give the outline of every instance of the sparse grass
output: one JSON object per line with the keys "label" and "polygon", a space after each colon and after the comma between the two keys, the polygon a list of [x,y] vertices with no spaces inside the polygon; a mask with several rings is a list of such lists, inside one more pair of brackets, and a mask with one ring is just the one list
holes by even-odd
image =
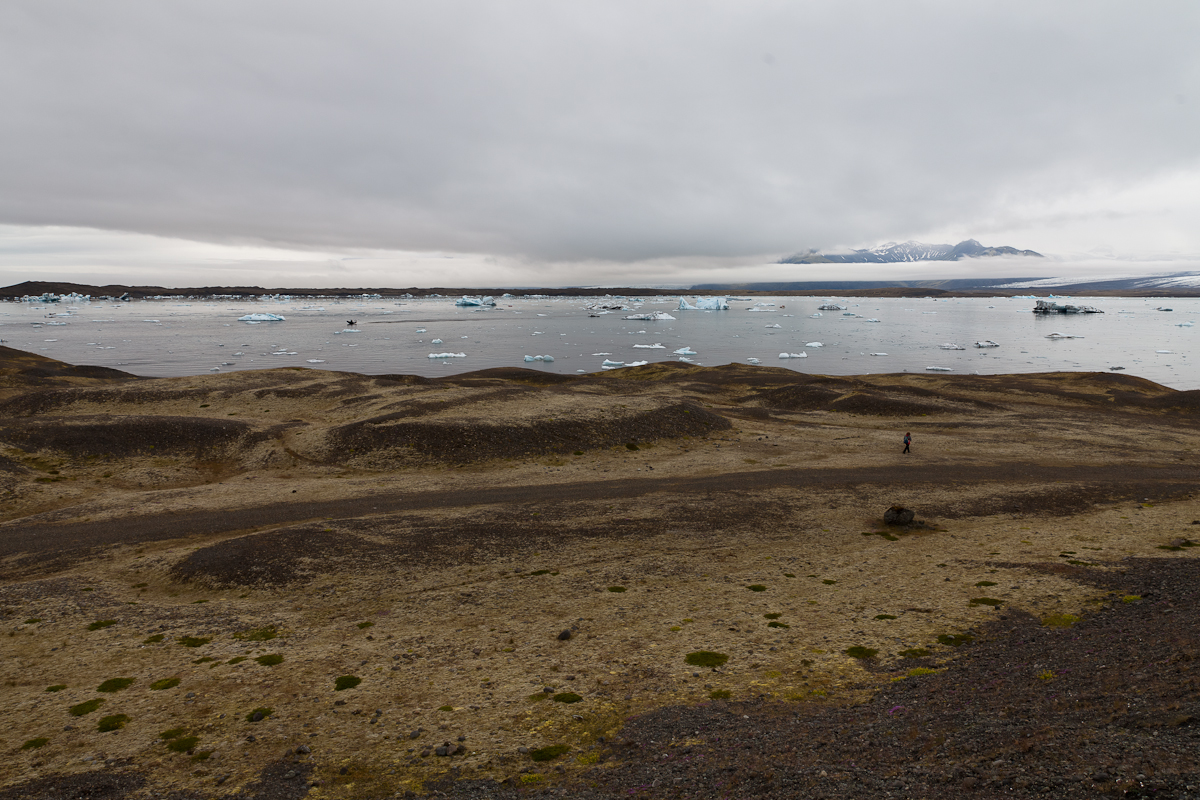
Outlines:
{"label": "sparse grass", "polygon": [[165,637],[163,634],[156,634],[149,637],[143,641],[143,644],[152,644],[159,643],[163,641]]}
{"label": "sparse grass", "polygon": [[73,716],[81,716],[95,711],[105,702],[103,698],[95,698],[71,707],[68,712]]}
{"label": "sparse grass", "polygon": [[908,677],[921,677],[919,676],[934,674],[940,671],[940,670],[923,667],[919,667],[910,670],[906,673]]}
{"label": "sparse grass", "polygon": [[756,592],[762,592],[767,590],[767,587],[765,585],[757,584],[753,584],[746,587],[751,591]]}
{"label": "sparse grass", "polygon": [[556,702],[570,704],[579,702],[583,699],[580,695],[570,692],[562,692],[553,695],[552,699]]}
{"label": "sparse grass", "polygon": [[610,592],[618,593],[625,592],[626,588],[623,586],[610,586],[606,588]]}
{"label": "sparse grass", "polygon": [[874,617],[874,619],[879,620],[892,620],[899,618],[895,615],[885,614],[879,614]]}
{"label": "sparse grass", "polygon": [[1126,595],[1121,598],[1122,603],[1133,603],[1138,601],[1142,599],[1140,595],[1134,595]]}
{"label": "sparse grass", "polygon": [[28,625],[35,624],[42,622],[42,618],[29,618],[24,621],[24,624]]}
{"label": "sparse grass", "polygon": [[280,654],[267,654],[258,657],[254,660],[259,664],[265,666],[272,666],[280,664],[284,661],[284,656]]}
{"label": "sparse grass", "polygon": [[976,587],[989,587],[997,585],[997,582],[984,580],[978,582],[973,585]]}
{"label": "sparse grass", "polygon": [[161,739],[168,741],[179,738],[186,732],[186,728],[174,728],[162,732],[159,735]]}
{"label": "sparse grass", "polygon": [[912,648],[900,652],[900,655],[905,658],[921,658],[930,655],[930,651],[923,648]]}
{"label": "sparse grass", "polygon": [[984,605],[992,607],[997,607],[1003,604],[1005,601],[995,598],[979,597],[970,599],[969,605],[973,606]]}
{"label": "sparse grass", "polygon": [[718,689],[719,690],[714,690],[709,693],[709,697],[715,700],[724,699],[728,699],[732,696],[730,690]]}
{"label": "sparse grass", "polygon": [[156,691],[174,688],[180,684],[180,678],[176,677],[172,677],[156,681],[150,684],[150,689]]}
{"label": "sparse grass", "polygon": [[168,750],[178,753],[184,753],[192,749],[198,744],[199,740],[198,736],[177,737],[167,743]]}
{"label": "sparse grass", "polygon": [[942,634],[937,637],[937,641],[944,645],[955,647],[970,643],[974,641],[974,637],[969,634]]}
{"label": "sparse grass", "polygon": [[787,624],[782,622],[776,621],[771,621],[767,623],[767,627],[771,628],[786,629],[791,627]]}
{"label": "sparse grass", "polygon": [[779,619],[783,614],[779,612],[770,612],[772,613],[767,613],[763,615],[766,619],[770,620],[774,620]]}
{"label": "sparse grass", "polygon": [[46,737],[38,737],[27,741],[21,746],[20,750],[28,750],[41,748],[47,744],[50,740]]}
{"label": "sparse grass", "polygon": [[53,693],[69,688],[64,684],[55,684],[47,687],[44,691]]}
{"label": "sparse grass", "polygon": [[845,654],[855,659],[866,660],[874,658],[878,653],[878,649],[869,648],[862,646],[853,646],[844,651]]}
{"label": "sparse grass", "polygon": [[109,627],[116,624],[117,620],[97,620],[88,625],[87,630],[93,631]]}
{"label": "sparse grass", "polygon": [[191,662],[197,665],[205,663],[213,662],[217,660],[215,657],[209,656],[205,656],[196,659]]}
{"label": "sparse grass", "polygon": [[247,660],[247,656],[239,656],[232,658],[225,663],[228,665],[235,665],[242,662]]}
{"label": "sparse grass", "polygon": [[124,714],[116,714],[103,717],[99,722],[97,728],[98,732],[110,732],[123,728],[128,721],[130,721],[130,717]]}
{"label": "sparse grass", "polygon": [[178,638],[178,643],[183,646],[193,648],[205,645],[212,641],[211,637],[199,637],[186,636]]}
{"label": "sparse grass", "polygon": [[838,582],[837,581],[832,579],[823,579],[822,582],[825,585],[834,585]]}
{"label": "sparse grass", "polygon": [[351,675],[345,675],[337,678],[335,682],[335,691],[340,691],[355,688],[361,683],[361,678]]}
{"label": "sparse grass", "polygon": [[98,692],[107,693],[112,693],[120,691],[129,687],[135,682],[134,678],[123,678],[117,678],[109,679],[101,683],[97,689]]}
{"label": "sparse grass", "polygon": [[543,762],[552,760],[557,757],[566,753],[571,749],[569,745],[561,744],[556,744],[530,751],[530,758],[536,762]]}
{"label": "sparse grass", "polygon": [[374,626],[374,622],[370,621],[363,621],[356,624],[359,629],[364,629],[369,628]]}
{"label": "sparse grass", "polygon": [[233,635],[233,638],[242,641],[251,641],[255,642],[262,641],[267,641],[275,638],[278,634],[277,630],[274,625],[261,628],[242,631]]}
{"label": "sparse grass", "polygon": [[440,707],[439,706],[438,711],[443,712],[453,712],[455,708],[451,705],[444,705]]}
{"label": "sparse grass", "polygon": [[1080,620],[1080,617],[1067,613],[1051,613],[1041,619],[1042,626],[1056,629],[1063,628],[1068,628]]}
{"label": "sparse grass", "polygon": [[[260,707],[254,709],[247,714],[245,718],[247,722],[256,722],[268,718],[273,712],[273,708],[269,707]],[[257,719],[254,718],[258,715]]]}
{"label": "sparse grass", "polygon": [[728,661],[729,656],[725,654],[711,651],[702,651],[689,652],[685,657],[685,663],[693,666],[717,668],[723,665]]}

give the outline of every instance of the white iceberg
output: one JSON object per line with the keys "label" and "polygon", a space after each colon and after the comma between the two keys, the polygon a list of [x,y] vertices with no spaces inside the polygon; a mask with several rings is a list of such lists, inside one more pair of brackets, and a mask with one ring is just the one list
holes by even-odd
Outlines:
{"label": "white iceberg", "polygon": [[685,298],[681,297],[679,299],[679,304],[676,310],[682,311],[695,310],[699,310],[697,306],[692,305],[687,302]]}
{"label": "white iceberg", "polygon": [[865,320],[865,321],[869,323],[879,323],[880,321],[879,319],[875,318],[869,318]]}
{"label": "white iceberg", "polygon": [[928,371],[949,372],[954,370],[948,367],[940,366],[930,366],[925,368]]}
{"label": "white iceberg", "polygon": [[427,332],[425,328],[420,328],[415,330],[418,333],[425,333]]}
{"label": "white iceberg", "polygon": [[779,329],[783,327],[779,324],[771,324],[773,325],[768,325],[764,326],[765,328],[772,329]]}
{"label": "white iceberg", "polygon": [[783,359],[788,358],[807,358],[807,353],[803,352],[799,354],[783,352],[779,354],[779,358]]}
{"label": "white iceberg", "polygon": [[[1172,354],[1173,351],[1167,350],[1156,350],[1155,353],[1158,354]],[[49,341],[51,340],[46,340]]]}
{"label": "white iceberg", "polygon": [[640,349],[666,349],[665,345],[658,343],[653,344],[634,344],[633,347]]}
{"label": "white iceberg", "polygon": [[811,318],[819,318],[823,316],[820,312],[817,312],[808,316]]}
{"label": "white iceberg", "polygon": [[696,306],[697,310],[729,310],[729,305],[726,297],[697,297]]}
{"label": "white iceberg", "polygon": [[688,355],[696,355],[699,353],[686,346],[676,350],[672,352],[674,354],[683,356]]}
{"label": "white iceberg", "polygon": [[554,362],[554,357],[547,355],[534,355],[536,356],[524,355],[524,362]]}
{"label": "white iceberg", "polygon": [[760,364],[761,360],[757,358],[752,357],[748,358],[747,357],[747,362],[751,364]]}
{"label": "white iceberg", "polygon": [[955,343],[944,343],[940,345],[939,344],[939,348],[945,350],[965,350],[965,347],[959,345]]}
{"label": "white iceberg", "polygon": [[654,321],[659,320],[675,320],[676,318],[665,312],[659,311],[649,313],[626,316],[622,319],[629,320]]}
{"label": "white iceberg", "polygon": [[430,353],[427,358],[434,359],[457,358],[465,358],[467,353],[437,353],[439,354]]}
{"label": "white iceberg", "polygon": [[820,342],[809,342],[804,346],[809,347],[818,348],[823,347],[823,344]]}
{"label": "white iceberg", "polygon": [[[285,321],[285,317],[270,313],[251,313],[238,318],[238,321],[254,322]],[[157,320],[152,321],[157,322]]]}
{"label": "white iceberg", "polygon": [[455,302],[455,306],[469,307],[495,306],[496,302],[491,296],[479,297],[474,297],[464,296]]}
{"label": "white iceberg", "polygon": [[884,356],[888,356],[888,354],[887,353],[879,352],[873,352],[868,354],[871,356],[875,356],[877,357]]}
{"label": "white iceberg", "polygon": [[635,367],[647,365],[651,362],[644,360],[643,361],[629,362],[624,365],[630,367]]}
{"label": "white iceberg", "polygon": [[307,359],[306,362],[309,363],[323,363],[326,361],[323,359]]}
{"label": "white iceberg", "polygon": [[438,338],[431,340],[431,344],[443,344],[443,340],[439,338]]}
{"label": "white iceberg", "polygon": [[846,308],[837,304],[829,303],[819,306],[818,308],[823,311],[827,310],[834,311],[842,311],[846,310]]}
{"label": "white iceberg", "polygon": [[693,364],[698,363],[693,360],[683,356],[679,356],[679,361],[686,363]]}
{"label": "white iceberg", "polygon": [[[1190,321],[1175,324],[1178,327],[1193,327],[1194,323]],[[55,323],[50,323],[53,324]]]}
{"label": "white iceberg", "polygon": [[602,366],[609,367],[620,367],[625,366],[625,362],[621,361],[614,361],[609,359],[605,359],[602,363]]}
{"label": "white iceberg", "polygon": [[1001,346],[996,342],[992,340],[975,341],[974,346],[977,348],[993,348]]}

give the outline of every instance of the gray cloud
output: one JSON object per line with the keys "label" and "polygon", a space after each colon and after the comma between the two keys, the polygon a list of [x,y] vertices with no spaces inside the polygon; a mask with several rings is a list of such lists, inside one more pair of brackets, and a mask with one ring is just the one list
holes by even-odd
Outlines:
{"label": "gray cloud", "polygon": [[[907,238],[935,231],[1005,230],[996,219],[1023,218],[1037,241],[988,241],[1038,249],[1086,248],[1091,230],[1112,232],[1114,215],[1099,202],[1093,228],[1076,223],[1067,235],[1027,220],[1029,207],[1053,207],[1057,198],[1122,192],[1165,175],[1185,173],[1200,187],[1200,7],[1193,3],[893,2],[435,2],[74,2],[19,0],[0,5],[0,224],[85,226],[225,243],[268,243],[323,251],[354,247],[487,253],[536,262],[636,261],[676,257],[724,258]],[[1176,237],[1200,252],[1200,232]]]}

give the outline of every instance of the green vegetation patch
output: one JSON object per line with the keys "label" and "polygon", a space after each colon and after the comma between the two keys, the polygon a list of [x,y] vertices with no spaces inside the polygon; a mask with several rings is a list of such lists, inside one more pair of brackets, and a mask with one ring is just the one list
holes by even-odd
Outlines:
{"label": "green vegetation patch", "polygon": [[1142,599],[1140,595],[1134,595],[1126,595],[1121,598],[1123,603],[1133,603],[1138,601]]}
{"label": "green vegetation patch", "polygon": [[81,716],[95,711],[106,701],[102,698],[95,698],[71,707],[69,711],[72,716]]}
{"label": "green vegetation patch", "polygon": [[709,693],[709,697],[714,700],[723,699],[729,699],[731,696],[731,691],[723,689],[717,689],[719,690],[714,690]]}
{"label": "green vegetation patch", "polygon": [[193,664],[200,664],[217,661],[217,659],[211,656],[206,656],[193,660]]}
{"label": "green vegetation patch", "polygon": [[838,582],[837,581],[832,579],[824,579],[823,578],[822,583],[826,585],[834,585]]}
{"label": "green vegetation patch", "polygon": [[28,625],[32,624],[36,624],[42,622],[42,618],[29,618],[24,621],[24,624]]}
{"label": "green vegetation patch", "polygon": [[335,681],[335,691],[340,691],[355,688],[361,683],[361,678],[351,675],[339,676]]}
{"label": "green vegetation patch", "polygon": [[900,652],[900,655],[905,658],[921,658],[930,655],[930,651],[923,648],[912,648]]}
{"label": "green vegetation patch", "polygon": [[87,630],[93,631],[109,627],[116,624],[117,620],[97,620],[88,625]]}
{"label": "green vegetation patch", "polygon": [[143,644],[153,644],[162,642],[165,638],[163,634],[157,634],[149,637],[143,641]]}
{"label": "green vegetation patch", "polygon": [[443,712],[453,712],[455,708],[451,705],[444,705],[440,707],[439,706],[438,711]]}
{"label": "green vegetation patch", "polygon": [[622,586],[610,586],[606,588],[610,592],[618,593],[625,592],[626,588]]}
{"label": "green vegetation patch", "polygon": [[570,746],[563,744],[556,744],[530,751],[531,759],[538,762],[543,762],[552,760],[570,751]]}
{"label": "green vegetation patch", "polygon": [[370,621],[363,621],[356,624],[359,629],[365,629],[374,626],[374,622]]}
{"label": "green vegetation patch", "polygon": [[183,646],[193,648],[205,645],[212,641],[211,637],[201,637],[186,636],[178,638],[178,643]]}
{"label": "green vegetation patch", "polygon": [[267,626],[262,628],[247,630],[233,634],[233,638],[243,641],[267,641],[275,638],[278,634],[275,626]]}
{"label": "green vegetation patch", "polygon": [[129,687],[135,682],[135,678],[123,678],[117,678],[109,679],[101,683],[97,689],[98,692],[109,693],[120,691]]}
{"label": "green vegetation patch", "polygon": [[116,714],[103,717],[99,722],[97,728],[99,732],[110,732],[123,728],[128,721],[130,721],[130,717],[124,714]]}
{"label": "green vegetation patch", "polygon": [[853,646],[844,651],[845,654],[853,658],[865,660],[874,658],[878,654],[878,650],[861,646]]}
{"label": "green vegetation patch", "polygon": [[974,584],[975,587],[989,587],[997,585],[997,583],[993,581],[989,581],[983,580],[985,581],[980,581]]}
{"label": "green vegetation patch", "polygon": [[159,737],[167,741],[179,738],[186,732],[186,728],[175,728],[161,732]]}
{"label": "green vegetation patch", "polygon": [[199,740],[198,736],[177,737],[167,743],[167,749],[173,752],[184,753],[193,749],[198,744]]}
{"label": "green vegetation patch", "polygon": [[992,607],[996,607],[1003,605],[1004,601],[996,598],[980,597],[970,599],[969,605],[973,606],[984,605]]}
{"label": "green vegetation patch", "polygon": [[746,586],[750,591],[759,592],[767,591],[767,587],[765,585],[757,584]]}
{"label": "green vegetation patch", "polygon": [[702,651],[689,652],[685,657],[685,663],[693,666],[717,668],[723,665],[728,661],[729,656],[725,654],[711,651]]}
{"label": "green vegetation patch", "polygon": [[907,674],[908,677],[918,677],[937,673],[940,670],[923,667],[919,667],[908,671]]}
{"label": "green vegetation patch", "polygon": [[556,702],[570,704],[580,702],[583,698],[578,694],[570,692],[561,692],[553,695],[552,699]]}
{"label": "green vegetation patch", "polygon": [[237,656],[227,661],[226,664],[231,665],[235,665],[247,660],[248,656]]}
{"label": "green vegetation patch", "polygon": [[974,637],[969,634],[942,634],[937,637],[937,641],[941,644],[954,647],[958,647],[964,644],[968,644],[974,641]]}
{"label": "green vegetation patch", "polygon": [[556,575],[560,573],[545,569],[540,569],[530,573],[530,576],[552,575]]}
{"label": "green vegetation patch", "polygon": [[874,617],[874,619],[879,620],[892,620],[899,618],[895,615],[885,614],[879,614]]}
{"label": "green vegetation patch", "polygon": [[47,687],[44,691],[53,693],[69,688],[64,684],[55,684]]}
{"label": "green vegetation patch", "polygon": [[779,619],[783,614],[779,612],[768,613],[764,614],[764,618],[770,620],[774,620]]}
{"label": "green vegetation patch", "polygon": [[552,696],[543,692],[539,692],[528,696],[526,699],[531,702],[539,702],[550,698]]}
{"label": "green vegetation patch", "polygon": [[192,761],[204,761],[208,759],[214,751],[210,750],[206,750],[204,751],[200,751],[194,754],[191,758]]}
{"label": "green vegetation patch", "polygon": [[21,746],[21,750],[28,750],[41,748],[49,742],[49,738],[45,737],[38,737],[27,741]]}
{"label": "green vegetation patch", "polygon": [[1041,622],[1043,626],[1051,628],[1068,628],[1080,620],[1078,616],[1066,613],[1052,613],[1042,618]]}
{"label": "green vegetation patch", "polygon": [[180,684],[180,678],[176,677],[172,677],[156,681],[150,684],[150,689],[156,691],[174,688]]}
{"label": "green vegetation patch", "polygon": [[259,664],[265,666],[272,666],[280,664],[284,661],[284,656],[280,654],[265,654],[254,659]]}
{"label": "green vegetation patch", "polygon": [[771,621],[767,623],[767,627],[771,628],[786,629],[791,627],[787,624],[782,622],[776,621]]}

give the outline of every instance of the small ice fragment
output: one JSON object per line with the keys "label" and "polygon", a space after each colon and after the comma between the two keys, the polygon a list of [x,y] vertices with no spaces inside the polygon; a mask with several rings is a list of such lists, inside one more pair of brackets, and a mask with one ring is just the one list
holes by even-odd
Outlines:
{"label": "small ice fragment", "polygon": [[773,325],[769,325],[763,326],[766,328],[771,328],[778,329],[782,327],[780,324],[771,324]]}
{"label": "small ice fragment", "polygon": [[644,360],[642,361],[629,362],[624,366],[634,367],[646,365],[651,362]]}
{"label": "small ice fragment", "polygon": [[307,363],[323,363],[326,361],[323,359],[306,359]]}
{"label": "small ice fragment", "polygon": [[752,357],[748,358],[747,359],[748,363],[753,364],[759,364],[761,363],[760,359]]}
{"label": "small ice fragment", "polygon": [[[238,321],[251,322],[285,321],[285,317],[279,315],[268,313],[251,313],[238,318]],[[146,320],[156,322],[159,320]]]}
{"label": "small ice fragment", "polygon": [[799,354],[792,353],[788,353],[784,352],[779,354],[779,358],[807,358],[807,353],[803,352]]}
{"label": "small ice fragment", "polygon": [[955,343],[944,343],[940,345],[939,344],[939,348],[945,350],[965,350],[965,347],[959,345]]}
{"label": "small ice fragment", "polygon": [[436,354],[430,353],[427,358],[434,359],[457,358],[465,358],[467,353],[442,353]]}
{"label": "small ice fragment", "polygon": [[415,330],[418,333],[425,333],[427,332],[425,328],[420,328]]}
{"label": "small ice fragment", "polygon": [[680,356],[679,361],[691,364],[697,363],[692,359],[688,358],[684,356]]}
{"label": "small ice fragment", "polygon": [[602,352],[598,353],[594,353],[591,355],[596,356],[607,356],[612,355],[612,353],[606,352]]}
{"label": "small ice fragment", "polygon": [[810,318],[819,318],[823,316],[820,312],[818,312],[808,316],[810,316]]}
{"label": "small ice fragment", "polygon": [[443,344],[443,340],[439,338],[437,339],[433,339],[430,344]]}
{"label": "small ice fragment", "polygon": [[621,361],[614,361],[609,359],[605,359],[602,363],[602,366],[613,367],[620,367],[625,366],[625,362]]}
{"label": "small ice fragment", "polygon": [[937,371],[946,372],[953,371],[952,368],[940,366],[930,366],[925,368],[928,371]]}
{"label": "small ice fragment", "polygon": [[888,354],[887,353],[879,352],[873,352],[868,354],[871,356],[888,356]]}
{"label": "small ice fragment", "polygon": [[[1155,350],[1156,354],[1172,354],[1172,351],[1168,350]],[[46,340],[49,341],[54,341],[52,340]]]}
{"label": "small ice fragment", "polygon": [[824,345],[820,342],[809,342],[804,346],[809,347],[818,348]]}
{"label": "small ice fragment", "polygon": [[974,346],[977,348],[990,348],[999,347],[1000,345],[996,342],[992,340],[975,341]]}
{"label": "small ice fragment", "polygon": [[676,318],[666,312],[660,311],[656,311],[646,314],[636,314],[623,317],[623,319],[628,320],[656,321],[667,320],[675,320]]}
{"label": "small ice fragment", "polygon": [[633,345],[634,348],[647,349],[666,349],[666,347],[660,343],[653,344],[637,344]]}
{"label": "small ice fragment", "polygon": [[686,355],[697,355],[697,352],[693,350],[690,347],[686,346],[676,350],[672,353],[683,356]]}

